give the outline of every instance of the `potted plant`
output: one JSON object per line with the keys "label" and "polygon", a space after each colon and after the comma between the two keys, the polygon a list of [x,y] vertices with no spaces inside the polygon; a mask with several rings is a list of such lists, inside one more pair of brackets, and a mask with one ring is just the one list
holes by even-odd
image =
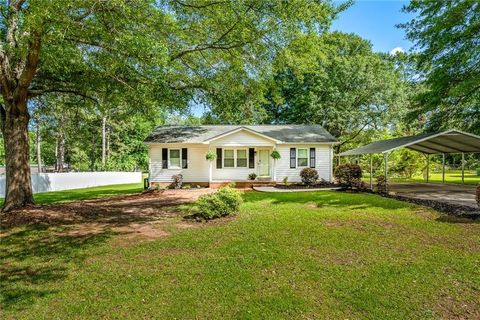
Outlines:
{"label": "potted plant", "polygon": [[248,175],[248,179],[253,181],[254,180],[257,178],[257,174],[255,173],[251,173]]}
{"label": "potted plant", "polygon": [[279,152],[275,150],[273,150],[270,156],[274,160],[273,163],[273,180],[276,181],[276,164],[277,160],[281,158],[281,156]]}
{"label": "potted plant", "polygon": [[208,150],[205,156],[206,160],[208,161],[212,161],[216,159],[216,153],[214,151],[210,150]]}
{"label": "potted plant", "polygon": [[270,156],[275,160],[277,160],[281,158],[281,156],[279,152],[275,150],[273,151],[272,152]]}
{"label": "potted plant", "polygon": [[216,153],[212,150],[208,150],[206,154],[205,155],[206,160],[209,162],[209,181],[212,181],[213,177],[213,162],[216,158]]}

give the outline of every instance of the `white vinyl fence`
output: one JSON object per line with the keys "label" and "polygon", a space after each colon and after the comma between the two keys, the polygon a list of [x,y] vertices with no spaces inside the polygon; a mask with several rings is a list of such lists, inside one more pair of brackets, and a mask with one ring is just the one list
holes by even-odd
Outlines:
{"label": "white vinyl fence", "polygon": [[[32,184],[34,193],[65,190],[91,187],[109,185],[121,184],[138,183],[142,181],[142,172],[71,172],[67,173],[32,173]],[[5,197],[5,175],[0,173],[0,197]]]}

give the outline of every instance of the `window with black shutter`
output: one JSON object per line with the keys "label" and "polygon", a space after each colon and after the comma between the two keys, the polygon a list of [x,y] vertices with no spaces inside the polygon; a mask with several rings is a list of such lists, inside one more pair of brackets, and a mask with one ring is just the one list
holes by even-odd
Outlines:
{"label": "window with black shutter", "polygon": [[167,169],[168,167],[168,149],[166,148],[162,148],[162,167],[163,169]]}
{"label": "window with black shutter", "polygon": [[296,168],[296,148],[290,148],[290,168]]}
{"label": "window with black shutter", "polygon": [[315,168],[316,157],[315,156],[315,148],[310,148],[310,168]]}
{"label": "window with black shutter", "polygon": [[222,167],[222,148],[217,148],[216,151],[216,156],[217,154],[216,161],[216,165],[217,169],[223,168]]}
{"label": "window with black shutter", "polygon": [[188,167],[188,153],[187,148],[182,148],[182,167],[183,169],[187,169]]}
{"label": "window with black shutter", "polygon": [[248,157],[250,158],[248,158],[249,164],[249,168],[253,168],[255,167],[255,163],[254,159],[255,153],[254,148],[249,148],[249,153]]}

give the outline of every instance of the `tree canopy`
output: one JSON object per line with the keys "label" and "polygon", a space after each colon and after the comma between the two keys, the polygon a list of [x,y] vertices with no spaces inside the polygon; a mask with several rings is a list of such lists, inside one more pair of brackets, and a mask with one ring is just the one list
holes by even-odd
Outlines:
{"label": "tree canopy", "polygon": [[404,85],[389,56],[373,52],[370,43],[356,35],[333,32],[313,38],[309,36],[298,39],[291,44],[292,52],[281,54],[275,63],[280,66],[269,85],[265,107],[267,111],[267,121],[274,123],[319,123],[344,142],[356,137],[366,127],[383,127],[402,112],[405,101]]}
{"label": "tree canopy", "polygon": [[416,107],[413,111],[412,116],[427,114],[429,119],[427,125],[430,130],[455,127],[479,134],[480,131],[480,3],[476,1],[455,0],[451,1],[424,1],[412,0],[409,5],[405,7],[404,11],[416,13],[417,17],[413,19],[408,23],[401,25],[406,31],[408,39],[414,41],[417,54],[417,65],[419,72],[423,77],[427,90],[418,95]]}

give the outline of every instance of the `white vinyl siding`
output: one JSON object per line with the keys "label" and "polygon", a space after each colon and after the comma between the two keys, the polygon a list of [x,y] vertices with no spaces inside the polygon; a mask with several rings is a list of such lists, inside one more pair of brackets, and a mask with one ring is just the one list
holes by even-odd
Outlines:
{"label": "white vinyl siding", "polygon": [[[208,150],[208,145],[198,144],[155,144],[149,146],[150,173],[149,174],[151,182],[172,182],[172,175],[178,174],[182,174],[185,182],[208,182],[209,168],[209,162],[204,158]],[[175,149],[180,150],[180,159],[181,157],[181,148],[188,148],[188,169],[180,169],[181,162],[179,163],[178,168],[174,168],[162,169],[162,148]]]}
{"label": "white vinyl siding", "polygon": [[[288,144],[282,144],[277,146],[276,150],[280,153],[281,157],[280,159],[276,160],[275,168],[277,181],[282,181],[286,176],[290,182],[300,182],[301,180],[299,175],[301,170],[309,166],[309,148],[315,148],[315,167],[314,169],[318,171],[319,177],[328,181],[331,181],[332,177],[331,170],[332,172],[332,158],[331,145],[323,144],[302,145]],[[297,148],[297,163],[299,155],[298,151],[302,149],[307,149],[307,162],[306,166],[302,167],[297,166],[296,168],[290,168],[290,148]]]}
{"label": "white vinyl siding", "polygon": [[256,147],[256,146],[260,147],[275,146],[275,141],[265,138],[247,131],[240,131],[212,141],[209,143],[213,146],[216,146],[224,148],[233,147]]}

